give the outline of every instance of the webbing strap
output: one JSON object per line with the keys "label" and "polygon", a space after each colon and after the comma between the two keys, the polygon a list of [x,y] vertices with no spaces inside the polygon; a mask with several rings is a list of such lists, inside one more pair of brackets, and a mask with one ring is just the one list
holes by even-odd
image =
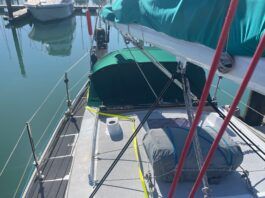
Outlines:
{"label": "webbing strap", "polygon": [[135,121],[134,120],[134,119],[128,116],[119,115],[117,114],[113,114],[101,112],[96,108],[93,108],[89,106],[86,106],[86,109],[91,112],[102,116],[109,117],[116,117],[120,119],[121,120]]}
{"label": "webbing strap", "polygon": [[[133,146],[136,159],[138,162],[138,167],[139,177],[144,193],[144,198],[148,198],[149,196],[148,190],[147,189],[146,184],[144,180],[143,169],[140,163],[139,159],[140,159],[138,142],[136,136],[133,141]],[[132,132],[134,133],[136,129],[135,124],[135,119],[128,116],[125,116],[116,114],[112,114],[101,112],[98,109],[90,107],[91,106],[86,106],[86,109],[92,113],[107,117],[116,117],[120,119],[120,120],[124,120],[131,121],[133,124],[132,128]]]}
{"label": "webbing strap", "polygon": [[[136,159],[138,162],[138,168],[139,176],[142,186],[142,187],[144,191],[144,197],[147,198],[149,197],[149,193],[148,193],[146,185],[144,180],[143,169],[140,163],[139,154],[139,148],[137,138],[135,137],[133,141],[133,145]],[[135,124],[135,120],[133,120],[133,133],[134,133],[136,129]]]}

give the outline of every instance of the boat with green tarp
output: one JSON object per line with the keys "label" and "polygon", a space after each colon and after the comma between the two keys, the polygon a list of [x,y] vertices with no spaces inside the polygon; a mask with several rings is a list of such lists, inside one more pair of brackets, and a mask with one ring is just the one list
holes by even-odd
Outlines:
{"label": "boat with green tarp", "polygon": [[[92,68],[90,79],[90,91],[88,101],[88,106],[97,106],[101,105],[108,106],[130,106],[149,105],[154,101],[155,96],[146,83],[139,69],[136,65],[135,59],[141,68],[146,77],[152,86],[155,93],[158,95],[161,91],[165,82],[167,81],[168,77],[163,74],[158,68],[154,67],[152,62],[137,48],[130,48],[130,50],[126,49],[119,50],[108,54],[99,60]],[[196,96],[200,97],[205,81],[205,73],[203,69],[191,63],[187,65],[187,76],[191,85],[191,90]],[[161,63],[168,70],[173,73],[177,71],[177,62],[176,57],[165,51],[154,47],[145,47],[145,49]],[[181,89],[177,85],[172,85],[164,96],[163,101],[164,103],[173,104],[184,104],[183,94]],[[181,81],[181,75],[179,74],[175,77]]]}

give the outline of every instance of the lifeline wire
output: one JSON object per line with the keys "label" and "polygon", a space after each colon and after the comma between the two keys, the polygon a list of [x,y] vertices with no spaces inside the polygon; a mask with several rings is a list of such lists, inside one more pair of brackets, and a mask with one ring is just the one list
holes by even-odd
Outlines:
{"label": "lifeline wire", "polygon": [[26,126],[25,126],[22,131],[17,141],[10,154],[3,167],[0,173],[0,175],[1,177],[6,168],[10,160],[13,155],[13,154],[17,147],[22,137],[26,130]]}
{"label": "lifeline wire", "polygon": [[[247,104],[242,101],[239,102],[239,103],[246,107],[247,107],[256,113],[261,116],[265,116],[263,114],[259,112],[255,109],[251,107]],[[226,95],[231,98],[234,99],[234,96],[225,90],[219,87],[218,86],[218,90],[219,90]],[[216,87],[216,85],[212,85],[212,87]]]}
{"label": "lifeline wire", "polygon": [[[51,90],[41,104],[33,114],[29,120],[28,122],[31,122],[36,115],[44,105],[47,101],[51,95],[55,90],[60,83],[64,77],[64,75],[62,75],[58,80],[54,87]],[[89,52],[86,52],[86,53],[73,64],[72,64],[68,70],[66,70],[66,73],[70,72],[70,71],[78,65],[85,57],[89,55]]]}
{"label": "lifeline wire", "polygon": [[[46,97],[41,104],[33,114],[29,120],[28,122],[31,122],[36,115],[44,105],[47,101],[51,95],[55,90],[61,81],[63,79],[64,75],[60,77],[53,88],[50,91]],[[22,131],[16,143],[13,148],[4,165],[0,173],[0,177],[1,177],[10,161],[21,139],[26,130],[26,126],[25,126]],[[70,71],[78,65],[81,61],[82,60],[90,53],[87,52],[73,64],[70,67],[66,72],[68,72]]]}

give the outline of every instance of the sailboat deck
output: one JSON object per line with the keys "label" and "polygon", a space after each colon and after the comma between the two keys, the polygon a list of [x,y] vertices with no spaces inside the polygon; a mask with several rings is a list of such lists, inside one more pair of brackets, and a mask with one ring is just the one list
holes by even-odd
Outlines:
{"label": "sailboat deck", "polygon": [[[94,152],[94,157],[91,157],[91,146],[81,154],[87,158],[86,162],[89,169],[86,166],[87,173],[81,168],[76,169],[77,163],[81,162],[76,158],[72,168],[73,171],[70,177],[70,182],[68,190],[68,197],[74,197],[79,194],[79,197],[85,197],[93,191],[93,185],[89,180],[89,176],[93,175],[93,179],[96,183],[100,180],[120,151],[132,133],[132,121],[119,121],[124,136],[118,141],[114,141],[106,132],[106,117],[100,116],[98,121],[93,123],[97,126],[94,131],[96,134],[96,143]],[[243,169],[239,168],[228,176],[223,178],[220,183],[210,185],[212,196],[217,197],[252,197],[252,191],[260,197],[265,196],[264,192],[265,186],[265,162],[261,159],[234,133],[228,129],[229,136],[240,145],[244,154],[244,159],[241,165]],[[127,150],[112,172],[98,191],[95,197],[124,197],[144,197],[144,192],[139,175],[138,162],[135,155],[133,145],[131,145]],[[153,171],[145,152],[142,143],[143,136],[148,130],[147,123],[141,130],[137,137],[142,167],[145,176],[149,171],[153,177]],[[156,110],[149,119],[174,118],[185,118],[186,114],[184,109],[178,109],[177,113],[172,110]],[[170,183],[160,182],[155,180],[155,188],[154,197],[167,197],[170,185]],[[183,182],[178,185],[175,195],[178,197],[187,197],[193,183],[187,182]],[[134,112],[126,115],[134,116],[137,126],[146,112],[142,111],[140,112]],[[195,197],[203,197],[202,193],[198,191]],[[85,185],[87,193],[80,193]],[[243,170],[248,172],[249,175],[245,178]],[[264,142],[256,142],[257,143],[264,146]],[[82,175],[81,178],[76,177],[77,174]],[[90,131],[90,139],[91,140],[92,131]],[[85,112],[93,116],[89,111]],[[79,187],[81,188],[73,188],[73,186]]]}
{"label": "sailboat deck", "polygon": [[24,196],[28,198],[34,197],[64,197],[67,188],[69,177],[70,170],[73,158],[73,153],[79,133],[81,126],[82,119],[86,102],[86,98],[82,97],[76,106],[74,110],[74,116],[68,120],[65,124],[56,131],[56,136],[53,143],[51,143],[40,164],[40,168],[44,179],[40,180],[37,174],[34,174],[32,179],[26,191]]}
{"label": "sailboat deck", "polygon": [[[97,197],[103,197],[107,194],[119,195],[119,197],[143,197],[143,191],[139,177],[138,170],[138,162],[136,159],[133,146],[131,145],[126,151],[124,155],[119,162],[113,171],[104,183],[102,187],[98,192]],[[100,180],[106,171],[118,154],[132,133],[132,123],[129,121],[119,121],[123,131],[128,132],[123,134],[122,140],[118,141],[112,141],[110,137],[106,133],[106,128],[105,119],[101,119],[99,125],[98,144],[97,151],[95,157],[95,163],[97,164],[96,171],[96,180]],[[149,163],[144,157],[142,163]]]}

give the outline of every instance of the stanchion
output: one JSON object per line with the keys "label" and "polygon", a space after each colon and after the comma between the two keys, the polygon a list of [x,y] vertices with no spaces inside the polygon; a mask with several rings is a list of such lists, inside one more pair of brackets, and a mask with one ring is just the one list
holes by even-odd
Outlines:
{"label": "stanchion", "polygon": [[67,98],[66,102],[67,102],[68,109],[65,113],[65,114],[67,117],[72,116],[73,116],[72,107],[72,101],[70,100],[69,89],[69,83],[68,85],[69,81],[67,74],[67,71],[65,74],[65,78],[64,80],[66,88],[66,92]]}
{"label": "stanchion", "polygon": [[26,124],[28,135],[30,142],[30,144],[34,160],[34,164],[36,168],[39,179],[41,179],[42,181],[43,177],[43,176],[39,166],[39,163],[36,155],[35,150],[34,142],[32,136],[31,127],[29,122],[26,122]]}

